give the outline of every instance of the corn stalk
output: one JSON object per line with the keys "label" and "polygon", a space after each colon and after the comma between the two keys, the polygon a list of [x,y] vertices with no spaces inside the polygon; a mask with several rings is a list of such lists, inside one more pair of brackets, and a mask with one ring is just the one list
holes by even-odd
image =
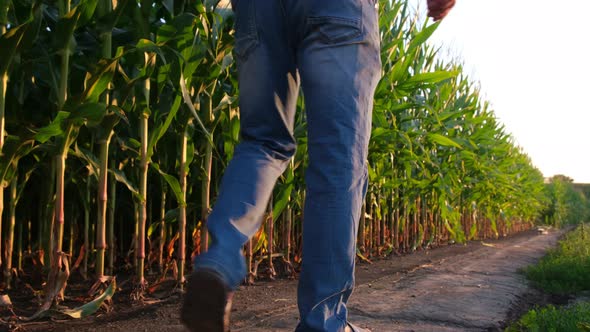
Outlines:
{"label": "corn stalk", "polygon": [[[2,156],[5,133],[5,116],[6,96],[8,81],[8,69],[4,72],[0,72],[0,156]],[[7,17],[9,6],[9,2],[4,0],[0,1],[0,36],[3,36],[7,31],[8,18]],[[2,266],[2,228],[2,219],[4,207],[4,187],[2,179],[0,179],[0,266]]]}
{"label": "corn stalk", "polygon": [[271,279],[274,279],[277,274],[274,265],[272,261],[272,257],[274,252],[274,235],[275,231],[274,227],[273,208],[273,201],[272,194],[268,203],[268,217],[267,221],[268,225],[268,265],[268,273]]}
{"label": "corn stalk", "polygon": [[[23,226],[24,222],[19,222],[17,226],[17,271],[19,271],[19,273],[24,270],[23,269],[23,264],[22,266],[23,260],[23,234],[24,228]],[[29,217],[25,220],[27,220],[27,226],[30,226],[30,217]],[[28,233],[30,236],[30,227],[28,227],[29,232]],[[31,250],[27,250],[28,254],[30,254]],[[30,245],[30,238],[28,242]]]}
{"label": "corn stalk", "polygon": [[159,237],[160,239],[159,244],[159,248],[158,265],[160,272],[164,272],[164,263],[163,265],[164,259],[163,260],[164,253],[164,249],[166,241],[166,224],[165,219],[166,211],[167,187],[164,181],[162,179],[161,184],[161,194],[160,217],[160,233]]}
{"label": "corn stalk", "polygon": [[211,176],[212,164],[213,146],[211,142],[207,141],[204,159],[203,177],[201,191],[202,206],[201,209],[201,247],[200,252],[203,253],[207,251],[208,247],[208,240],[207,219],[210,212],[210,196]]}
{"label": "corn stalk", "polygon": [[106,230],[108,194],[107,192],[108,168],[108,157],[109,143],[113,132],[111,131],[107,138],[98,142],[100,147],[100,165],[98,189],[98,199],[99,207],[97,213],[97,217],[96,238],[95,247],[97,251],[97,255],[95,267],[96,269],[96,277],[99,281],[104,275],[104,268],[105,252],[107,247],[106,242]]}
{"label": "corn stalk", "polygon": [[[0,80],[0,154],[4,145],[5,115],[6,96],[8,80],[8,71],[0,74],[1,75]],[[4,35],[7,31],[7,27],[8,21],[7,17],[9,6],[9,1],[3,0],[0,3],[0,36]],[[4,193],[0,193],[0,197],[2,197]],[[0,209],[0,216],[2,215]],[[1,257],[0,259],[0,265],[1,263]],[[1,236],[1,230],[0,233]]]}
{"label": "corn stalk", "polygon": [[64,149],[59,155],[55,157],[56,163],[56,192],[55,221],[53,234],[54,240],[54,258],[61,254],[63,246],[64,220],[65,222],[64,211],[65,185],[65,174],[67,151]]}
{"label": "corn stalk", "polygon": [[17,187],[17,183],[18,177],[16,173],[11,180],[10,191],[10,204],[8,236],[6,243],[6,251],[7,255],[5,264],[4,265],[4,275],[7,289],[11,289],[12,279],[12,260],[13,252],[14,236],[16,220]]}
{"label": "corn stalk", "polygon": [[[63,243],[64,221],[64,184],[66,161],[69,146],[68,142],[72,129],[70,125],[66,132],[63,145],[60,152],[56,157],[56,190],[55,221],[53,235],[55,243],[52,251],[54,252],[54,259],[57,259],[56,267],[61,268],[61,264],[60,260]],[[65,49],[61,50],[60,80],[58,94],[58,110],[63,110],[68,96],[68,87],[69,69],[70,55],[69,42]],[[70,0],[60,0],[58,3],[60,17],[63,17],[71,11],[71,4]]]}
{"label": "corn stalk", "polygon": [[90,214],[91,190],[90,185],[93,177],[89,174],[86,179],[86,183],[84,200],[86,205],[84,211],[84,232],[83,230],[84,238],[84,247],[85,253],[83,258],[82,275],[86,280],[88,274],[88,259],[91,251],[90,244],[89,236],[90,224]]}
{"label": "corn stalk", "polygon": [[[109,182],[111,184],[109,194],[109,198],[107,210],[108,215],[107,226],[107,245],[108,249],[107,266],[107,274],[112,275],[114,274],[114,264],[116,252],[115,241],[115,227],[114,223],[115,219],[116,187],[116,183],[114,175],[111,174]],[[111,159],[111,169],[115,169],[115,161]]]}
{"label": "corn stalk", "polygon": [[[107,190],[108,178],[108,161],[110,140],[114,133],[111,126],[106,126],[101,128],[107,132],[102,133],[102,136],[98,142],[99,146],[99,155],[100,161],[98,187],[98,200],[99,206],[97,212],[96,242],[95,244],[97,252],[96,267],[96,277],[99,281],[104,275],[104,268],[105,252],[107,248],[106,236],[107,220],[107,214],[108,194]],[[112,55],[112,31],[108,31],[101,34],[102,48],[102,59],[110,59]],[[99,17],[103,17],[110,13],[113,9],[111,0],[99,0],[97,7],[97,13]],[[103,101],[107,106],[111,102],[108,91],[103,96]]]}
{"label": "corn stalk", "polygon": [[[147,214],[146,206],[147,200],[148,156],[147,158],[148,136],[148,120],[149,116],[146,112],[142,112],[140,116],[140,131],[141,139],[140,162],[140,187],[139,187],[141,198],[138,208],[139,210],[139,214],[137,238],[137,250],[136,254],[137,262],[137,276],[139,285],[145,285],[144,271],[145,249],[146,226]],[[146,97],[148,101],[150,85],[149,79],[146,79],[144,83],[144,93]]]}
{"label": "corn stalk", "polygon": [[[138,289],[141,294],[146,284],[144,276],[146,231],[147,213],[147,205],[148,193],[147,186],[150,157],[148,154],[149,146],[149,128],[151,83],[149,75],[146,70],[144,79],[140,81],[141,97],[140,103],[137,105],[141,107],[139,111],[139,132],[140,136],[139,161],[139,194],[140,198],[138,206],[138,214],[136,240],[137,281]],[[135,8],[136,23],[139,25],[140,36],[145,40],[149,40],[150,36],[149,25],[150,17],[150,13],[153,4],[151,0],[140,0],[140,7]],[[144,54],[144,68],[148,68],[155,63],[155,54],[146,51]]]}
{"label": "corn stalk", "polygon": [[190,120],[184,128],[181,140],[179,171],[180,187],[182,198],[179,204],[179,247],[178,280],[182,288],[183,287],[185,271],[186,249],[186,202],[187,180],[187,173],[189,166],[187,163],[187,155],[189,131],[188,130],[191,120]]}

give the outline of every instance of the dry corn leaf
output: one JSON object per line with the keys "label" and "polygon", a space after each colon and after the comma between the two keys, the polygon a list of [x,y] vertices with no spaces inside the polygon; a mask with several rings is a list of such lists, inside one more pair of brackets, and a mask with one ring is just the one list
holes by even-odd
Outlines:
{"label": "dry corn leaf", "polygon": [[8,295],[4,294],[6,295],[0,295],[0,308],[11,307],[12,307],[12,304],[10,299]]}

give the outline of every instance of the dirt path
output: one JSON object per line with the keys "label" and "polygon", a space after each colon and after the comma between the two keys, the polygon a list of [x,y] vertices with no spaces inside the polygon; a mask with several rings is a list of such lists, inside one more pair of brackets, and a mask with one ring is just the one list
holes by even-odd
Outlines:
{"label": "dirt path", "polygon": [[[360,326],[370,328],[373,332],[392,331],[495,331],[502,327],[510,309],[529,289],[523,276],[518,273],[518,269],[533,263],[544,255],[547,249],[555,245],[562,232],[554,231],[546,235],[539,235],[531,231],[516,236],[494,241],[472,242],[467,245],[454,245],[375,262],[374,264],[359,264],[357,268],[357,287],[349,304],[351,321]],[[236,293],[232,315],[232,331],[293,331],[298,319],[296,303],[296,280],[279,280],[271,282],[258,282],[255,286],[243,287]],[[42,327],[42,331],[184,331],[178,320],[179,297],[164,304],[133,309],[117,308],[114,313],[80,321]]]}
{"label": "dirt path", "polygon": [[[361,326],[370,328],[374,331],[470,331],[495,330],[500,328],[511,307],[527,290],[527,284],[522,275],[518,273],[518,269],[533,263],[543,255],[548,247],[554,246],[560,233],[553,232],[547,235],[536,235],[529,233],[527,237],[521,236],[509,239],[486,243],[472,244],[468,251],[463,253],[453,252],[442,258],[436,257],[429,262],[412,269],[382,276],[371,280],[366,280],[357,287],[349,305],[351,315],[350,320]],[[239,331],[291,331],[297,319],[296,307],[292,306],[283,306],[270,311],[264,316],[258,315],[249,319],[243,318],[235,323]],[[284,298],[274,298],[277,303],[294,301],[294,297]],[[395,260],[389,260],[387,264],[396,264]]]}

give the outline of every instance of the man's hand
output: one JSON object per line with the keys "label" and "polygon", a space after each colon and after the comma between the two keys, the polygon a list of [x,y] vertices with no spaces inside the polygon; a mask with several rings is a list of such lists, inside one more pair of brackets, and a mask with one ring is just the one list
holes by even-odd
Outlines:
{"label": "man's hand", "polygon": [[445,17],[451,9],[455,4],[455,0],[427,0],[428,10],[428,16],[433,18],[436,22],[437,21]]}

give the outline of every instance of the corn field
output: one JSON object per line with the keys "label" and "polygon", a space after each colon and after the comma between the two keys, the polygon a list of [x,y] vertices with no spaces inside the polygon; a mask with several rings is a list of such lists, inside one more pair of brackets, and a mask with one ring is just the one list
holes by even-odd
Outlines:
{"label": "corn field", "polygon": [[[68,279],[73,273],[101,283],[118,274],[133,274],[135,297],[141,298],[152,279],[147,274],[176,279],[181,286],[193,257],[208,248],[207,216],[215,201],[219,180],[240,139],[237,80],[233,49],[233,16],[227,4],[211,0],[55,0],[0,0],[0,152],[1,199],[0,256],[5,288],[10,289],[33,267],[44,276],[44,309],[63,299]],[[383,76],[376,90],[372,135],[368,160],[370,181],[359,230],[358,255],[365,260],[468,240],[502,236],[530,228],[546,205],[542,175],[512,139],[460,65],[441,60],[435,47],[425,43],[438,25],[421,22],[402,0],[380,0]],[[294,275],[301,261],[301,237],[307,151],[306,124],[301,95],[295,127],[298,151],[275,188],[262,228],[245,248],[251,283],[259,276]]]}

